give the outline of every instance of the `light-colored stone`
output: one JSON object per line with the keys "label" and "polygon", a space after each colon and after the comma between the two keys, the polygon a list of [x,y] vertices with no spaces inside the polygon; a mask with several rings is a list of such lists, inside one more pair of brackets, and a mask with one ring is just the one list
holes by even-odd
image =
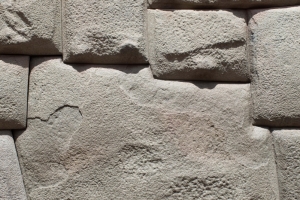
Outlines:
{"label": "light-colored stone", "polygon": [[71,1],[63,1],[64,35],[64,61],[68,63],[88,63],[111,64],[140,64],[147,63],[145,38],[146,28],[145,16],[146,12],[145,10],[146,6],[144,0],[124,0],[120,1],[106,0],[73,0]]}
{"label": "light-colored stone", "polygon": [[0,54],[14,54],[37,55],[60,55],[62,50],[61,37],[61,0],[4,0],[0,2]]}
{"label": "light-colored stone", "polygon": [[241,8],[246,9],[244,8],[263,7],[274,7],[281,6],[279,7],[285,6],[300,5],[300,0],[148,0],[149,7],[152,8],[169,9],[176,8],[185,9],[190,8],[188,9],[195,8],[193,9],[200,8]]}
{"label": "light-colored stone", "polygon": [[274,137],[275,144],[276,160],[278,173],[278,177],[280,192],[280,199],[285,200],[296,200],[300,199],[300,167],[299,169],[300,163],[300,130],[292,129],[287,130],[276,130],[272,133]]}
{"label": "light-colored stone", "polygon": [[153,79],[150,69],[140,66],[124,66],[66,65],[58,58],[33,58],[30,80],[28,129],[24,131],[18,131],[16,143],[28,196],[32,199],[87,199],[91,200],[126,199],[152,199],[198,199],[205,200],[218,199],[222,200],[237,199],[262,199],[269,200],[278,199],[276,174],[272,141],[268,130],[251,126],[249,110],[250,98],[250,84],[189,83],[164,81]]}
{"label": "light-colored stone", "polygon": [[253,117],[256,125],[279,126],[300,126],[300,74],[300,24],[300,7],[290,7],[290,8],[259,10],[252,10],[249,12],[250,18],[250,38],[252,82],[252,95],[254,107]]}
{"label": "light-colored stone", "polygon": [[21,129],[26,127],[27,107],[28,79],[29,67],[29,56],[9,56],[1,55],[0,58],[0,129]]}
{"label": "light-colored stone", "polygon": [[26,200],[26,195],[22,177],[20,168],[16,151],[15,147],[14,140],[10,131],[0,131],[0,200]]}
{"label": "light-colored stone", "polygon": [[162,79],[206,80],[219,81],[241,81],[245,82],[249,81],[249,77],[247,55],[246,51],[247,35],[246,15],[245,11],[221,10],[202,11],[184,10],[148,10],[148,15],[149,59],[152,71],[155,77]]}

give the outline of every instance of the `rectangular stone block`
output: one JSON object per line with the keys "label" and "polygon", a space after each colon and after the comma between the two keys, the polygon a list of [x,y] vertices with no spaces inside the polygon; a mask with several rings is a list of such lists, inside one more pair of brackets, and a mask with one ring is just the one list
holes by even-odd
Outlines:
{"label": "rectangular stone block", "polygon": [[15,147],[14,140],[10,131],[0,131],[0,186],[0,200],[26,200],[26,195],[21,172]]}
{"label": "rectangular stone block", "polygon": [[29,66],[29,56],[10,56],[0,55],[0,129],[22,129],[26,127],[27,107],[28,80]]}
{"label": "rectangular stone block", "polygon": [[169,9],[175,9],[173,8],[181,9],[214,8],[237,8],[244,9],[258,7],[271,7],[299,5],[300,4],[300,0],[148,0],[148,7],[152,8]]}
{"label": "rectangular stone block", "polygon": [[147,63],[146,46],[145,40],[146,26],[145,17],[146,19],[145,0],[124,0],[120,1],[104,0],[73,0],[71,1],[63,1],[63,18],[64,22],[63,26],[64,44],[64,51],[63,53],[64,61],[68,63],[87,63],[110,64],[142,64]]}
{"label": "rectangular stone block", "polygon": [[5,0],[0,2],[0,54],[12,54],[35,55],[60,55],[62,51],[61,34],[61,0],[44,0],[40,1],[36,0]]}
{"label": "rectangular stone block", "polygon": [[299,29],[300,25],[300,7],[289,7],[291,8],[269,9],[265,10],[261,9],[249,11],[250,20],[249,24],[250,30],[250,54],[252,77],[252,91],[253,105],[254,109],[253,114],[254,121],[256,125],[275,126],[300,126],[300,78],[299,80],[300,72],[300,33]]}
{"label": "rectangular stone block", "polygon": [[186,10],[148,10],[148,18],[149,58],[152,71],[155,77],[162,79],[197,80],[222,81],[240,81],[245,82],[249,81],[249,75],[246,49],[247,35],[246,15],[245,11],[221,10],[202,11]]}
{"label": "rectangular stone block", "polygon": [[289,199],[293,200],[300,199],[300,168],[299,170],[300,162],[300,130],[298,129],[281,130],[277,129],[278,130],[273,131],[274,140],[276,153],[276,159],[278,174],[278,179],[280,190],[280,199]]}
{"label": "rectangular stone block", "polygon": [[240,84],[195,83],[162,81],[153,78],[149,68],[142,66],[121,66],[71,65],[64,64],[59,57],[33,58],[30,79],[28,128],[17,133],[16,144],[21,163],[25,183],[29,198],[34,199],[103,199],[130,200],[153,199],[201,199],[205,200],[214,199],[222,200],[237,199],[262,199],[269,200],[278,199],[278,191],[271,133],[267,129],[252,127],[250,116],[250,84]]}

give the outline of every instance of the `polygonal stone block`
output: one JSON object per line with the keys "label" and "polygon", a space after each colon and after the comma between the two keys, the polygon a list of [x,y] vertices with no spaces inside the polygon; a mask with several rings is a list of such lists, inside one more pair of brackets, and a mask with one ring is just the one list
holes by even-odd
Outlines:
{"label": "polygonal stone block", "polygon": [[61,34],[61,0],[44,0],[40,1],[36,0],[5,0],[0,2],[0,54],[13,54],[36,55],[58,55],[62,53]]}
{"label": "polygonal stone block", "polygon": [[268,7],[287,6],[298,5],[300,4],[300,0],[245,0],[148,0],[148,7],[152,8],[169,9],[177,8],[182,9],[189,9],[194,8],[192,9],[203,8],[240,8],[246,9],[244,8],[263,7]]}
{"label": "polygonal stone block", "polygon": [[60,58],[33,58],[30,80],[28,128],[24,131],[18,131],[16,144],[20,159],[28,195],[32,199],[90,199],[123,199],[137,200],[146,199],[218,199],[222,200],[237,199],[253,199],[278,200],[278,191],[271,133],[267,129],[252,127],[250,117],[250,84],[228,84],[172,82],[153,79],[150,69],[144,66],[119,66],[65,65]]}
{"label": "polygonal stone block", "polygon": [[26,200],[26,195],[21,172],[15,147],[14,140],[10,131],[0,131],[0,187],[0,200]]}
{"label": "polygonal stone block", "polygon": [[63,1],[64,39],[64,61],[68,63],[88,63],[111,64],[140,64],[147,63],[145,36],[146,31],[145,12],[145,5],[144,0],[124,0],[120,1],[104,0],[73,0],[71,1]]}
{"label": "polygonal stone block", "polygon": [[26,127],[27,107],[28,79],[29,67],[29,56],[9,56],[1,55],[0,58],[0,129],[21,129]]}
{"label": "polygonal stone block", "polygon": [[247,35],[246,15],[245,11],[223,10],[200,11],[188,10],[148,10],[148,29],[149,51],[149,59],[154,76],[160,79],[202,80],[217,81],[240,81],[245,82],[249,81],[249,77],[247,55],[246,51]]}
{"label": "polygonal stone block", "polygon": [[250,20],[250,56],[252,76],[252,81],[253,117],[256,125],[277,126],[300,126],[300,78],[300,33],[299,29],[300,25],[300,7],[291,7],[289,8],[272,9],[262,10],[264,9],[252,10],[249,12]]}
{"label": "polygonal stone block", "polygon": [[273,131],[274,140],[275,145],[276,159],[278,174],[278,179],[280,192],[280,199],[300,199],[300,167],[299,169],[300,163],[300,130],[291,129],[289,130],[277,130]]}

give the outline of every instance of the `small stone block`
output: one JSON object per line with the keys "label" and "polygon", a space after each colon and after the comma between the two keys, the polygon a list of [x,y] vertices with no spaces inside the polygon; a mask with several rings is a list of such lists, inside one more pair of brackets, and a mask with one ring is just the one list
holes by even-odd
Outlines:
{"label": "small stone block", "polygon": [[0,131],[0,200],[26,200],[26,195],[21,172],[19,163],[15,147],[14,140],[10,131]]}
{"label": "small stone block", "polygon": [[27,109],[28,78],[29,68],[29,56],[11,56],[1,55],[0,58],[0,129],[22,129],[26,127]]}
{"label": "small stone block", "polygon": [[145,4],[145,0],[123,0],[119,1],[105,0],[73,0],[71,1],[63,1],[63,23],[64,53],[63,51],[64,62],[69,63],[85,63],[108,64],[143,64],[148,63],[146,53],[146,44],[145,40],[146,30],[146,24],[145,20],[146,16]]}
{"label": "small stone block", "polygon": [[149,58],[152,71],[155,77],[161,79],[196,80],[217,81],[249,82],[249,77],[247,55],[246,51],[247,35],[246,15],[245,11],[223,10],[200,11],[188,10],[148,10],[149,28]]}
{"label": "small stone block", "polygon": [[287,129],[285,130],[277,130],[273,131],[274,141],[275,145],[276,159],[278,175],[278,179],[280,192],[280,199],[284,200],[291,199],[300,199],[300,167],[299,169],[300,163],[300,129]]}
{"label": "small stone block", "polygon": [[35,55],[59,55],[62,53],[61,34],[61,0],[4,0],[0,2],[0,54],[12,54]]}
{"label": "small stone block", "polygon": [[250,36],[250,56],[252,80],[252,88],[253,114],[254,124],[257,125],[279,127],[294,126],[300,126],[300,63],[300,12],[300,7],[288,7],[290,8],[249,10],[250,22],[249,21]]}

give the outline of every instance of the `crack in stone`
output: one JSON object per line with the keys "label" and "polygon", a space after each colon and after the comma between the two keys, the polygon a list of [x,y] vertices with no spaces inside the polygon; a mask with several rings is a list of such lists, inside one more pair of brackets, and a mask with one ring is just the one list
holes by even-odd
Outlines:
{"label": "crack in stone", "polygon": [[29,117],[26,119],[30,120],[34,120],[37,119],[44,122],[48,122],[53,115],[58,112],[65,108],[69,108],[78,109],[79,112],[81,116],[83,116],[81,111],[78,106],[64,105],[59,107],[54,111],[54,112],[49,115],[47,119],[43,119],[43,118],[37,116],[33,117]]}
{"label": "crack in stone", "polygon": [[164,55],[164,56],[168,61],[173,62],[176,60],[180,62],[194,54],[199,54],[201,51],[219,49],[228,49],[241,47],[245,45],[246,45],[246,41],[240,40],[236,40],[238,41],[221,42],[209,45],[203,46],[205,47],[200,47],[192,50],[180,53],[169,53]]}

